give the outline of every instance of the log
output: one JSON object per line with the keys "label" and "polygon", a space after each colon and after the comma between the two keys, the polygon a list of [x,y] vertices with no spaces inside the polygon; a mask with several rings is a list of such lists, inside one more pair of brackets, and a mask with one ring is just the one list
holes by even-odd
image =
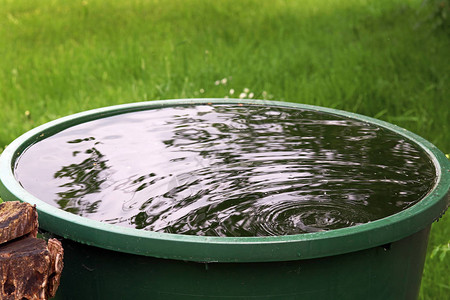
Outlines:
{"label": "log", "polygon": [[38,239],[31,237],[26,237],[6,244],[0,247],[0,266],[1,284],[3,288],[0,292],[0,299],[46,299],[46,292],[44,288],[47,284],[49,269],[51,264],[50,255],[44,240]]}
{"label": "log", "polygon": [[0,204],[0,244],[4,243],[11,240],[30,234],[34,237],[36,237],[38,228],[38,217],[37,212],[35,207],[27,203],[22,203],[18,201],[11,202],[5,202]]}
{"label": "log", "polygon": [[63,249],[61,243],[56,239],[49,239],[47,244],[45,240],[36,238],[38,222],[36,208],[28,204],[17,202],[4,202],[0,206],[0,299],[4,300],[15,299],[48,299],[54,296],[59,285],[61,274],[63,267]]}
{"label": "log", "polygon": [[53,238],[48,240],[48,249],[50,253],[51,265],[48,278],[49,278],[47,293],[48,297],[54,297],[59,286],[61,276],[63,268],[63,259],[64,253],[63,248],[61,242]]}

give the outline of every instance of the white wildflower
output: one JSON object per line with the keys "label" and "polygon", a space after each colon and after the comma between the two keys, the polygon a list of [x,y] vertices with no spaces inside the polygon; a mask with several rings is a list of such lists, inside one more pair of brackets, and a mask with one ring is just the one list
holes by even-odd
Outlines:
{"label": "white wildflower", "polygon": [[251,91],[247,88],[244,88],[243,92],[247,94],[248,93]]}
{"label": "white wildflower", "polygon": [[227,78],[223,78],[221,81],[221,82],[224,86],[227,82]]}
{"label": "white wildflower", "polygon": [[247,95],[247,94],[243,92],[244,93],[240,93],[239,98],[242,99],[246,97]]}
{"label": "white wildflower", "polygon": [[216,80],[215,83],[216,86],[220,84],[220,80]]}
{"label": "white wildflower", "polygon": [[254,97],[254,93],[252,91],[248,96],[249,98],[253,98]]}
{"label": "white wildflower", "polygon": [[202,93],[202,94],[206,91],[203,89],[204,88],[200,89],[200,93]]}
{"label": "white wildflower", "polygon": [[230,89],[229,94],[232,95],[234,94],[235,90],[234,89]]}

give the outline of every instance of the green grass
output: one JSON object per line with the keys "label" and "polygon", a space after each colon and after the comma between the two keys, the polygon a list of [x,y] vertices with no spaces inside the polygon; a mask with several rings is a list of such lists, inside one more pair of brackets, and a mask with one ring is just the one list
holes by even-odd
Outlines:
{"label": "green grass", "polygon": [[[122,103],[157,99],[230,96],[229,89],[235,89],[235,97],[245,88],[249,88],[255,97],[327,106],[351,111],[382,119],[408,129],[426,138],[446,153],[450,153],[449,126],[450,65],[448,61],[450,39],[449,32],[431,25],[426,19],[432,9],[421,5],[421,0],[263,1],[116,1],[110,0],[82,1],[54,0],[50,1],[0,0],[0,137],[0,149],[4,147],[20,134],[38,125],[61,116],[97,107]],[[448,216],[433,225],[420,299],[445,299],[449,294],[449,254],[441,261],[437,256],[429,258],[435,246],[448,243],[450,221]],[[216,81],[227,77],[227,83],[216,85]]]}

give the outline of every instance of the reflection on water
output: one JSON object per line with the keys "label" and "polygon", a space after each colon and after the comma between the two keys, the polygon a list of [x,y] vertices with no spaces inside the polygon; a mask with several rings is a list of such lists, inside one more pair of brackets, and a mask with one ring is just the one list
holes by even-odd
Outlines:
{"label": "reflection on water", "polygon": [[427,155],[420,148],[392,132],[363,122],[314,111],[268,106],[244,105],[201,105],[157,109],[114,116],[75,126],[31,146],[20,158],[15,170],[15,175],[24,188],[41,199],[67,211],[104,222],[154,231],[183,234],[217,236],[265,236],[294,234],[335,229],[365,223],[394,214],[414,204],[427,194],[434,182],[435,170]]}
{"label": "reflection on water", "polygon": [[[90,201],[84,199],[91,194],[100,192],[102,184],[106,183],[106,177],[100,175],[101,172],[105,172],[109,168],[103,154],[94,147],[83,151],[83,155],[87,156],[81,163],[74,163],[63,167],[54,174],[54,179],[63,179],[67,182],[60,185],[61,191],[55,192],[58,197],[57,203],[61,209],[80,215],[97,213],[97,206],[102,200]],[[68,143],[78,143],[84,141],[79,139],[72,141],[68,141]],[[73,156],[80,155],[80,151],[73,151]],[[93,138],[83,140],[96,140]]]}

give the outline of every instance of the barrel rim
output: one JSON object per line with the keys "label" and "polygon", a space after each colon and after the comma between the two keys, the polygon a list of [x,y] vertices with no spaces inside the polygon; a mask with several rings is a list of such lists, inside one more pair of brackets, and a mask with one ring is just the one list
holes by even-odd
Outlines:
{"label": "barrel rim", "polygon": [[[450,161],[435,146],[423,138],[407,130],[387,122],[358,114],[331,108],[288,102],[246,99],[201,99],[177,99],[139,102],[106,107],[85,111],[57,119],[39,126],[25,133],[12,142],[4,151],[0,157],[0,195],[5,201],[18,200],[35,205],[38,211],[41,228],[60,236],[82,243],[116,251],[162,258],[206,262],[248,262],[283,261],[316,258],[347,253],[391,243],[411,235],[429,226],[443,214],[449,205],[448,193],[450,185]],[[206,104],[230,104],[263,105],[311,110],[333,114],[369,123],[397,133],[418,145],[428,154],[436,169],[436,180],[433,189],[418,203],[396,214],[364,224],[329,231],[282,236],[260,237],[210,237],[152,232],[104,223],[69,213],[53,206],[28,193],[16,180],[13,171],[16,160],[28,147],[40,140],[74,125],[110,116],[132,112],[173,106]]]}

